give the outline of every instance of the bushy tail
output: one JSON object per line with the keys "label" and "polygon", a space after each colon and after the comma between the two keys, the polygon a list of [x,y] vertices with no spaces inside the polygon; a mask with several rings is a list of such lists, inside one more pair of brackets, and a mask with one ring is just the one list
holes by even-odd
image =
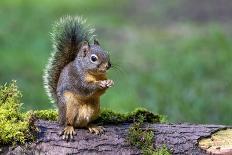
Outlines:
{"label": "bushy tail", "polygon": [[53,46],[53,50],[49,59],[47,66],[46,66],[43,79],[44,79],[44,86],[47,93],[52,103],[53,102],[57,100],[56,90],[57,86],[57,85],[61,71],[68,63],[74,60],[76,55],[77,55],[78,49],[78,45],[83,41],[87,41],[89,42],[94,36],[93,34],[94,30],[92,29],[87,25],[86,24],[86,20],[81,17],[76,16],[78,17],[65,16],[67,17],[62,17],[59,21],[54,24],[53,29],[51,34],[52,38]]}

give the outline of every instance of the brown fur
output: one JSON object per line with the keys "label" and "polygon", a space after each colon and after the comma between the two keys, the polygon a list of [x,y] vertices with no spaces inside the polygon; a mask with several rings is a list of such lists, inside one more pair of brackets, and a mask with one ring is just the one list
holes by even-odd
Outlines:
{"label": "brown fur", "polygon": [[107,79],[105,74],[94,75],[90,73],[87,73],[85,76],[85,81],[88,82],[96,82],[102,80],[106,80]]}
{"label": "brown fur", "polygon": [[66,125],[72,125],[75,127],[87,127],[88,123],[95,119],[96,119],[99,114],[100,108],[99,101],[99,97],[85,99],[72,92],[66,91],[64,94],[67,106],[66,117]]}
{"label": "brown fur", "polygon": [[[84,97],[79,95],[74,92],[69,91],[65,91],[64,94],[65,99],[66,103],[66,125],[72,125],[75,127],[87,127],[88,124],[95,119],[96,119],[99,114],[100,110],[100,106],[99,101],[100,95],[101,95],[105,92],[104,88],[103,90],[100,90],[95,93],[90,97]],[[100,80],[105,80],[107,76],[103,75],[97,76],[87,73],[85,77],[86,82],[90,82],[89,83],[93,82],[95,83],[99,81]]]}
{"label": "brown fur", "polygon": [[[94,75],[90,73],[87,73],[85,76],[85,81],[89,83],[98,83],[100,81],[108,79],[107,78],[105,74],[99,74],[101,75],[98,74]],[[93,97],[97,98],[101,95],[105,93],[105,92],[107,90],[103,89],[98,91],[92,95]]]}

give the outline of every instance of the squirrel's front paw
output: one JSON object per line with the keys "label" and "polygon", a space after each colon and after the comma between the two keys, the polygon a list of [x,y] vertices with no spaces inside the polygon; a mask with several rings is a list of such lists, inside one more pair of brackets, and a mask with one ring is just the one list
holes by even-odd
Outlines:
{"label": "squirrel's front paw", "polygon": [[113,86],[114,84],[113,80],[103,80],[102,82],[101,80],[99,84],[101,88],[108,88]]}
{"label": "squirrel's front paw", "polygon": [[77,134],[76,133],[73,126],[66,126],[62,132],[61,132],[60,136],[64,136],[62,138],[65,140],[70,141],[68,140],[73,140],[73,136]]}

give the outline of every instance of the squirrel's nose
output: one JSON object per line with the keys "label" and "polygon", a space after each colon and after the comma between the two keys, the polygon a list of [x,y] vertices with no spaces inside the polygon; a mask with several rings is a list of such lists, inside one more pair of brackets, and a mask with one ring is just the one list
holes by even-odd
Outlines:
{"label": "squirrel's nose", "polygon": [[109,61],[107,65],[107,70],[111,68],[111,63]]}

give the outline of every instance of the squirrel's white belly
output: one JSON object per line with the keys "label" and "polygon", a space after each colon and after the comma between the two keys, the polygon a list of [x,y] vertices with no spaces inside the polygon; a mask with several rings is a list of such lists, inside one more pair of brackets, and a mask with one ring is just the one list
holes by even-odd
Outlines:
{"label": "squirrel's white belly", "polygon": [[81,104],[79,108],[78,107],[78,111],[75,121],[75,127],[87,127],[88,124],[92,121],[98,117],[100,109],[99,111],[99,105],[93,104]]}

